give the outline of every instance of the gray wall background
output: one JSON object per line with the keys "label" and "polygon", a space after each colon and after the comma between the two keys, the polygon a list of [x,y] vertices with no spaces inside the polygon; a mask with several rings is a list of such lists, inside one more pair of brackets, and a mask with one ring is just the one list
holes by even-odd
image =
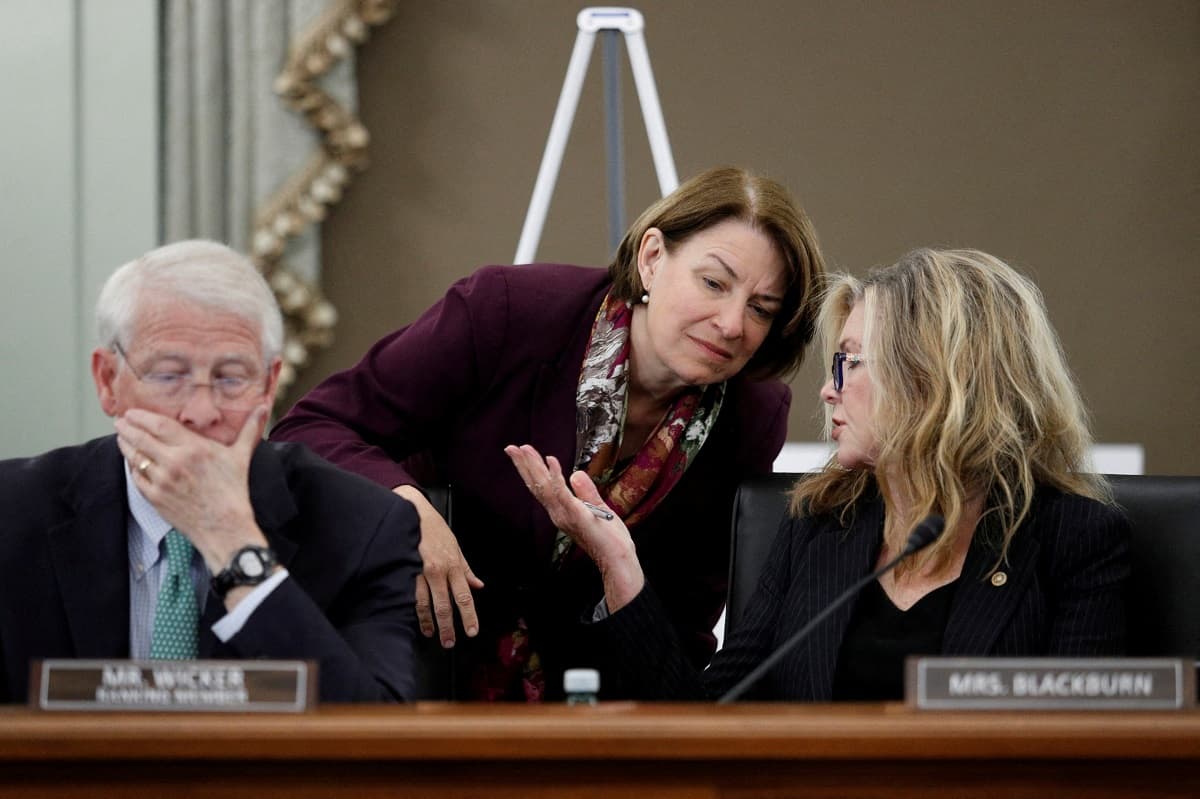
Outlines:
{"label": "gray wall background", "polygon": [[[1200,346],[1200,258],[1200,3],[1188,1],[839,2],[666,0],[641,4],[649,51],[681,179],[720,162],[748,165],[787,183],[808,208],[832,266],[857,273],[919,245],[971,246],[994,252],[1038,280],[1094,415],[1099,442],[1144,442],[1148,473],[1200,473]],[[465,1],[407,4],[362,50],[358,68],[362,116],[372,135],[372,164],[324,227],[325,287],[342,314],[336,345],[316,358],[299,388],[355,362],[377,337],[417,316],[455,280],[483,264],[511,261],[574,40],[577,3]],[[539,259],[603,265],[608,262],[600,53],[596,48],[538,255]],[[657,186],[627,61],[623,56],[629,218],[655,198]],[[825,369],[813,360],[795,377],[790,439],[815,440],[819,433],[817,390]]]}
{"label": "gray wall background", "polygon": [[0,458],[31,454],[113,431],[110,423],[98,408],[87,363],[95,345],[92,309],[102,283],[117,266],[154,246],[158,239],[157,86],[157,0],[0,0],[0,222]]}
{"label": "gray wall background", "polygon": [[[1199,473],[1200,200],[1200,5],[1194,0],[1118,0],[853,2],[665,0],[641,4],[649,51],[680,176],[720,163],[747,164],[788,184],[811,213],[833,267],[859,273],[922,244],[980,247],[1021,266],[1040,282],[1096,421],[1099,441],[1145,443],[1148,473]],[[457,0],[445,3],[402,2],[393,21],[374,31],[358,60],[361,114],[373,137],[371,168],[357,179],[324,227],[325,288],[342,315],[336,345],[316,357],[298,389],[354,362],[377,337],[417,316],[455,280],[482,265],[511,260],[574,39],[579,4],[546,0]],[[155,0],[1,0],[0,99],[7,112],[0,153],[0,320],[0,457],[28,454],[104,431],[86,371],[91,306],[99,282],[114,266],[152,246],[157,235]],[[541,259],[597,264],[608,262],[599,49],[596,49],[539,253]],[[658,192],[627,64],[623,59],[629,216],[653,200]],[[793,379],[792,439],[813,441],[818,435],[816,390],[825,370],[813,361]]]}

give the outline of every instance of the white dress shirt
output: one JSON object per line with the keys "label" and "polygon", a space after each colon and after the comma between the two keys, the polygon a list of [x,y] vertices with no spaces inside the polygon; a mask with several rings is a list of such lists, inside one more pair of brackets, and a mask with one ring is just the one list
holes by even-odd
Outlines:
{"label": "white dress shirt", "polygon": [[[129,511],[127,523],[130,590],[130,657],[134,659],[149,659],[154,619],[160,587],[165,574],[166,556],[163,541],[171,526],[140,492],[131,477],[129,465],[124,463]],[[237,633],[261,603],[289,574],[281,566],[272,576],[257,586],[234,608],[213,625],[212,630],[221,641],[226,642]],[[195,551],[191,565],[191,575],[201,616],[208,600],[219,601],[210,591],[211,575],[201,555]]]}

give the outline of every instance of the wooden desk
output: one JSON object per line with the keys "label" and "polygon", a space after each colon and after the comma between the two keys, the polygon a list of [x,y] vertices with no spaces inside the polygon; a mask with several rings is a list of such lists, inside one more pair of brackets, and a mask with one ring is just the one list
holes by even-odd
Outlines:
{"label": "wooden desk", "polygon": [[1169,713],[919,713],[898,705],[640,705],[617,703],[592,707],[423,704],[411,707],[327,707],[308,715],[39,714],[20,708],[0,708],[0,796],[98,797],[194,796],[269,797],[559,797],[921,797],[1200,796],[1200,711]]}

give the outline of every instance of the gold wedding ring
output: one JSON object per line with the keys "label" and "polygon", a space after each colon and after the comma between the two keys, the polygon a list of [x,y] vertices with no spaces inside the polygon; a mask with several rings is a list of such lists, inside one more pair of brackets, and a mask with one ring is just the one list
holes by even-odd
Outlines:
{"label": "gold wedding ring", "polygon": [[144,459],[137,467],[138,472],[144,476],[146,475],[147,471],[151,465],[152,461],[148,459]]}

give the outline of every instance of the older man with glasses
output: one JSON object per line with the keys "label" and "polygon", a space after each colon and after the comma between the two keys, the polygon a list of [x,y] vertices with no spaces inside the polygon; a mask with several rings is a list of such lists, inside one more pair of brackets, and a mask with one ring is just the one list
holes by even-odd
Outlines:
{"label": "older man with glasses", "polygon": [[296,445],[264,443],[261,436],[278,388],[283,332],[280,312],[265,281],[248,260],[221,244],[192,240],[157,249],[118,269],[106,283],[96,306],[100,346],[92,353],[91,370],[101,407],[113,420],[117,434],[29,459],[0,462],[0,496],[6,509],[0,528],[0,701],[24,701],[31,658],[286,658],[318,661],[320,696],[327,701],[386,701],[408,698],[412,691],[413,586],[419,568],[417,516],[411,505],[385,489],[341,471]]}

